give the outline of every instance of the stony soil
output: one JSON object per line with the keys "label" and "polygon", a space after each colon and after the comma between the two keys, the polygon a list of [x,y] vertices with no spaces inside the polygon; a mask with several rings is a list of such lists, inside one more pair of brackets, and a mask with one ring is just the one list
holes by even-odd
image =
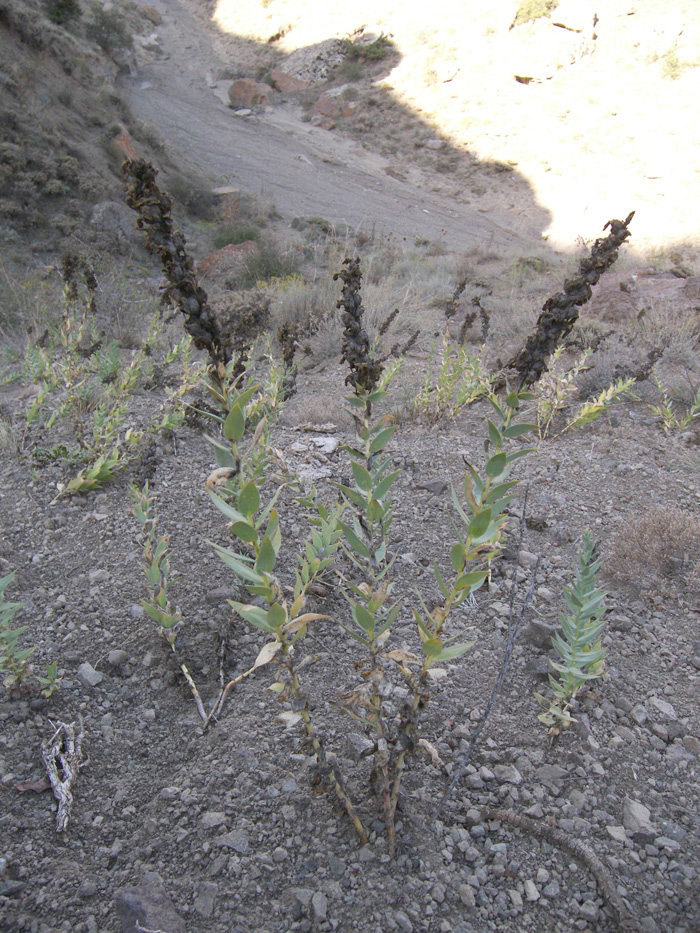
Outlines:
{"label": "stony soil", "polygon": [[[697,637],[698,591],[673,580],[608,581],[607,674],[583,696],[576,725],[553,745],[539,721],[532,691],[542,689],[548,646],[536,620],[556,622],[581,531],[589,526],[606,554],[614,532],[656,503],[690,512],[697,508],[698,482],[679,468],[688,440],[665,436],[640,401],[578,434],[541,442],[518,473],[529,489],[525,536],[515,594],[522,601],[536,556],[542,556],[535,591],[500,699],[466,774],[438,823],[430,815],[483,710],[502,662],[513,571],[513,548],[500,563],[491,588],[458,621],[476,637],[475,649],[436,688],[422,728],[440,758],[416,762],[406,783],[398,858],[390,860],[351,722],[338,716],[332,699],[352,686],[355,651],[333,622],[321,622],[304,644],[305,679],[319,721],[374,832],[362,849],[329,797],[309,782],[314,770],[300,735],[276,722],[280,703],[265,689],[273,675],[265,668],[233,693],[219,723],[204,735],[172,657],[143,614],[140,550],[124,477],[103,491],[52,504],[61,466],[30,472],[26,456],[4,456],[2,468],[2,570],[18,569],[12,596],[25,601],[26,642],[38,645],[38,659],[56,658],[64,680],[50,702],[31,694],[1,702],[2,870],[0,916],[6,930],[119,931],[115,898],[124,887],[157,884],[147,872],[157,872],[188,931],[387,930],[427,931],[612,930],[617,927],[588,869],[552,844],[479,814],[484,806],[501,807],[553,826],[590,845],[609,870],[643,931],[700,929],[697,895],[700,642]],[[247,669],[263,641],[229,618],[232,580],[207,541],[226,542],[226,528],[203,493],[213,457],[201,432],[184,428],[158,446],[152,483],[179,577],[174,589],[186,621],[181,648],[207,702],[216,694],[218,630],[229,634],[226,673]],[[479,403],[453,423],[432,429],[410,421],[400,428],[388,451],[403,471],[397,490],[395,582],[407,601],[391,638],[394,646],[416,642],[409,611],[414,586],[433,599],[432,559],[445,566],[451,537],[448,483],[460,484],[463,451],[473,457],[480,446],[487,411]],[[342,410],[342,371],[335,365],[304,376],[273,440],[293,469],[315,470],[323,496],[334,497],[332,481],[348,472],[342,452],[322,453],[319,438],[348,442],[353,436]],[[83,721],[87,761],[80,773],[68,832],[57,835],[51,792],[20,791],[21,783],[42,778],[40,748],[56,721]],[[304,533],[293,502],[283,503],[284,535],[292,555]],[[332,433],[296,429],[323,397]],[[332,616],[343,615],[343,602],[333,591],[313,607]],[[150,391],[133,400],[142,419],[158,400]],[[6,392],[5,404],[17,419],[24,403]],[[513,508],[512,532],[517,534],[522,491]],[[401,378],[415,385],[417,358]]]}

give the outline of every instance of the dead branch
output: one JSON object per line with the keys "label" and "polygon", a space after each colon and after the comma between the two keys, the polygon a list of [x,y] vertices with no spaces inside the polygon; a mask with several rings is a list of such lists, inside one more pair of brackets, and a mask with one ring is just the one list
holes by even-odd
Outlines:
{"label": "dead branch", "polygon": [[600,860],[589,846],[559,829],[548,824],[541,823],[507,810],[484,807],[481,812],[482,818],[490,820],[498,820],[507,823],[563,849],[586,866],[594,876],[603,897],[614,914],[621,933],[641,933],[641,928],[616,889],[611,869]]}
{"label": "dead branch", "polygon": [[579,316],[578,308],[590,300],[592,296],[592,287],[617,259],[619,248],[631,234],[628,227],[634,215],[633,210],[624,221],[614,220],[608,221],[603,229],[611,228],[608,237],[597,239],[589,255],[580,260],[578,275],[565,282],[564,291],[550,297],[544,305],[535,329],[520,352],[507,364],[506,371],[513,370],[520,376],[519,388],[536,383],[546,370],[549,357],[572,329]]}
{"label": "dead branch", "polygon": [[85,762],[82,756],[81,744],[85,734],[81,717],[78,724],[59,722],[51,739],[42,744],[42,758],[54,796],[58,802],[56,821],[57,832],[62,832],[66,830],[73,801],[72,790],[80,769]]}

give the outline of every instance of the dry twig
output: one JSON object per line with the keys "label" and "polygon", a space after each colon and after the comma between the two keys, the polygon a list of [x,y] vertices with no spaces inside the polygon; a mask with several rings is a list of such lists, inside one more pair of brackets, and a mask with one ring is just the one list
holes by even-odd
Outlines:
{"label": "dry twig", "polygon": [[641,928],[617,890],[610,869],[596,855],[590,847],[559,829],[550,825],[538,822],[507,810],[484,807],[481,812],[483,818],[505,822],[563,849],[586,866],[594,876],[603,897],[613,912],[621,933],[640,933]]}
{"label": "dry twig", "polygon": [[56,819],[57,832],[64,832],[67,826],[73,801],[72,790],[80,769],[85,762],[82,756],[81,744],[85,734],[81,717],[78,724],[59,722],[51,739],[42,744],[42,758],[54,796],[58,802],[58,809]]}

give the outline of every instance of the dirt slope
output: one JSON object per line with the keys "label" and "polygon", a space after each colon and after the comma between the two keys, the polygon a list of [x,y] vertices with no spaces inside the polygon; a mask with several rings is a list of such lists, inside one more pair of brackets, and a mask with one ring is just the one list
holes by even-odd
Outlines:
{"label": "dirt slope", "polygon": [[210,35],[191,14],[187,5],[174,0],[162,0],[163,22],[157,33],[168,57],[139,68],[137,75],[123,78],[121,84],[130,109],[137,118],[156,127],[170,145],[212,176],[217,184],[231,184],[271,199],[282,216],[291,220],[296,215],[316,215],[413,241],[414,237],[442,240],[452,248],[467,249],[477,244],[498,250],[530,247],[537,243],[545,218],[535,209],[529,222],[515,222],[503,212],[481,213],[459,202],[453,188],[414,169],[405,182],[385,174],[390,161],[367,151],[342,136],[302,122],[300,106],[282,104],[251,119],[237,118],[213,91],[227,88],[226,81],[213,90],[206,79],[225,65],[215,52]]}

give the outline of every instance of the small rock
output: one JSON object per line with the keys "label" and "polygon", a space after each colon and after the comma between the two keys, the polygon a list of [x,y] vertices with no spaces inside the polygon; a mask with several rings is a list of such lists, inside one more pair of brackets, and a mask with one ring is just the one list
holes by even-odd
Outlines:
{"label": "small rock", "polygon": [[700,757],[700,740],[694,736],[688,735],[683,738],[683,745],[688,752],[697,757]]}
{"label": "small rock", "polygon": [[203,828],[214,828],[226,823],[226,814],[221,811],[206,811],[202,816],[201,821]]}
{"label": "small rock", "polygon": [[367,751],[373,747],[373,743],[365,736],[358,733],[349,733],[346,739],[346,753],[349,758],[354,761],[359,761],[362,753]]}
{"label": "small rock", "polygon": [[90,584],[94,584],[99,583],[108,582],[110,578],[108,571],[103,569],[96,570],[90,571],[88,575]]}
{"label": "small rock", "polygon": [[337,881],[341,880],[345,874],[346,870],[346,863],[331,853],[328,857],[328,864],[331,875]]}
{"label": "small rock", "polygon": [[114,649],[109,652],[107,656],[107,660],[111,667],[119,667],[127,662],[129,656],[127,652],[121,649]]}
{"label": "small rock", "polygon": [[642,833],[649,833],[653,832],[652,826],[650,818],[651,814],[649,809],[639,802],[625,796],[623,807],[623,825],[629,834]]}
{"label": "small rock", "polygon": [[542,620],[532,618],[524,633],[525,640],[535,647],[543,649],[550,649],[552,646],[552,639],[557,631],[556,627],[547,623]]}
{"label": "small rock", "polygon": [[225,846],[232,849],[242,855],[247,855],[249,852],[249,834],[243,830],[235,830],[221,836],[216,840],[216,844],[220,846]]}
{"label": "small rock", "polygon": [[328,905],[327,896],[322,892],[318,891],[313,894],[311,901],[312,908],[314,919],[319,923],[324,922],[327,917],[327,909]]}
{"label": "small rock", "polygon": [[314,894],[314,890],[303,888],[297,888],[294,892],[296,900],[300,903],[303,908],[308,908],[311,903]]}
{"label": "small rock", "polygon": [[413,924],[405,912],[401,910],[394,911],[394,919],[396,923],[403,932],[404,933],[413,933]]}
{"label": "small rock", "polygon": [[599,910],[596,904],[591,900],[587,900],[579,906],[579,912],[583,919],[594,922],[598,919],[599,914]]}
{"label": "small rock", "polygon": [[524,887],[525,895],[528,901],[533,902],[537,901],[540,897],[540,893],[532,879],[527,879],[524,883]]}
{"label": "small rock", "polygon": [[630,716],[637,725],[643,725],[647,720],[647,712],[645,708],[642,704],[638,704],[630,711]]}
{"label": "small rock", "polygon": [[215,604],[230,599],[236,599],[239,594],[235,588],[230,586],[220,586],[207,591],[205,594],[205,601],[211,604]]}
{"label": "small rock", "polygon": [[458,892],[459,897],[464,906],[469,910],[473,910],[476,906],[475,896],[471,885],[464,883],[459,885]]}
{"label": "small rock", "polygon": [[624,826],[619,826],[607,825],[606,829],[611,838],[620,844],[624,844],[627,838],[627,834]]}
{"label": "small rock", "polygon": [[515,909],[518,910],[522,909],[523,903],[522,897],[519,892],[515,889],[509,889],[508,894],[510,898],[512,904]]}
{"label": "small rock", "polygon": [[94,896],[98,890],[97,884],[92,880],[83,880],[80,885],[77,893],[80,898],[89,898]]}
{"label": "small rock", "polygon": [[194,908],[203,917],[207,918],[211,917],[214,911],[215,901],[218,889],[217,883],[211,882],[203,882],[200,886],[194,902]]}
{"label": "small rock", "polygon": [[104,679],[104,675],[96,670],[87,662],[83,662],[77,669],[77,675],[80,681],[86,686],[91,687],[95,687],[101,683]]}
{"label": "small rock", "polygon": [[560,892],[560,886],[558,881],[554,879],[545,886],[543,890],[545,897],[551,898],[555,898],[559,896]]}
{"label": "small rock", "polygon": [[674,721],[678,718],[677,714],[673,706],[669,703],[661,699],[653,697],[649,701],[650,705],[660,712],[661,714]]}
{"label": "small rock", "polygon": [[186,933],[185,921],[178,915],[170,899],[164,889],[162,880],[159,875],[153,872],[146,872],[143,883],[138,887],[120,889],[115,896],[116,910],[122,925],[122,933],[138,933],[144,929],[157,930],[161,933]]}
{"label": "small rock", "polygon": [[272,860],[276,863],[282,863],[288,859],[288,851],[284,847],[278,846],[273,850],[272,855]]}
{"label": "small rock", "polygon": [[516,767],[512,765],[494,765],[494,774],[499,783],[505,783],[520,784],[522,781],[522,776]]}

